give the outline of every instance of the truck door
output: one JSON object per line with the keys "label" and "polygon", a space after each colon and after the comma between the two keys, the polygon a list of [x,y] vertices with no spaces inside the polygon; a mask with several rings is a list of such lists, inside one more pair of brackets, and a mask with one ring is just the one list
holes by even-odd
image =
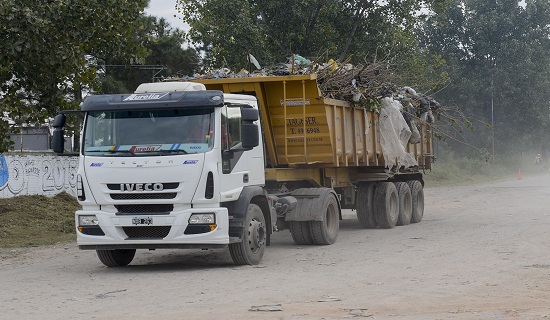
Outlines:
{"label": "truck door", "polygon": [[242,187],[246,186],[262,184],[264,180],[262,179],[264,171],[263,154],[261,147],[257,147],[251,150],[245,150],[242,146],[242,126],[241,107],[228,105],[223,107],[221,114],[221,145],[222,159],[220,181],[220,186],[222,195],[221,202],[237,200],[233,196],[238,196]]}

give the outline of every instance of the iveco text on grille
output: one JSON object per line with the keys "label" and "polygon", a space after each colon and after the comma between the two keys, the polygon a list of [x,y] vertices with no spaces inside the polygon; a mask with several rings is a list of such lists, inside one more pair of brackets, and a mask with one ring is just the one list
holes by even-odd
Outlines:
{"label": "iveco text on grille", "polygon": [[159,183],[148,183],[128,184],[122,184],[124,183],[120,184],[120,191],[162,191],[163,189],[163,184]]}

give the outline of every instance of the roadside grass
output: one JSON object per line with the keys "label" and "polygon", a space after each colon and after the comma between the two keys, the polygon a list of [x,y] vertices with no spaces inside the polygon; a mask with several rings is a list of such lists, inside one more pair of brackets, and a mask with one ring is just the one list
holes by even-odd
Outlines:
{"label": "roadside grass", "polygon": [[[430,187],[460,185],[466,185],[477,184],[494,181],[512,179],[517,179],[525,175],[538,174],[540,169],[534,164],[534,159],[519,156],[511,158],[495,160],[486,159],[474,159],[463,157],[455,157],[449,155],[437,161],[432,165],[432,170],[425,170],[424,177],[426,187]],[[542,170],[547,172],[548,168]]]}
{"label": "roadside grass", "polygon": [[55,196],[49,197],[40,195],[20,196],[10,198],[0,199],[0,248],[10,248],[36,246],[50,245],[63,242],[67,242],[75,239],[74,212],[80,208],[80,206],[75,198],[67,193],[61,193]]}

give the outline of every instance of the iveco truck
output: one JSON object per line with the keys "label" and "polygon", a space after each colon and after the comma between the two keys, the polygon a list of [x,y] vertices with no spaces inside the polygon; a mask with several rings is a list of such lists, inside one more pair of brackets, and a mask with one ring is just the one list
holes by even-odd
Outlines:
{"label": "iveco truck", "polygon": [[[80,105],[83,116],[77,184],[77,196],[82,208],[74,214],[79,249],[95,250],[101,262],[110,267],[125,266],[133,260],[137,249],[228,248],[235,264],[260,264],[273,232],[289,229],[295,244],[328,245],[336,242],[342,208],[356,209],[360,224],[367,228],[388,228],[421,220],[424,209],[421,168],[430,168],[431,134],[428,126],[422,126],[422,143],[406,146],[406,152],[417,161],[413,166],[397,166],[384,160],[378,116],[367,110],[352,108],[347,102],[322,98],[313,75],[238,79],[221,79],[199,82],[161,82],[140,85],[134,93],[109,95],[91,95]],[[63,112],[54,119],[54,152],[63,153],[65,116]]]}

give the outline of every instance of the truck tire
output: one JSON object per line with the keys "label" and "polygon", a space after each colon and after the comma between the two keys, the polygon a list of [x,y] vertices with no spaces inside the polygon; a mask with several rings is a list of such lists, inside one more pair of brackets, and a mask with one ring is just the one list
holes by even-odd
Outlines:
{"label": "truck tire", "polygon": [[374,193],[376,188],[376,184],[372,183],[360,183],[357,189],[356,203],[357,217],[361,226],[365,228],[376,228],[377,226],[374,211],[373,200],[374,202]]}
{"label": "truck tire", "polygon": [[313,244],[313,238],[312,240],[309,224],[307,221],[290,221],[289,226],[290,232],[294,241],[298,245],[309,245]]}
{"label": "truck tire", "polygon": [[229,249],[233,262],[238,265],[258,265],[262,259],[265,250],[267,233],[265,219],[262,210],[258,205],[251,203],[248,207],[243,229],[243,233],[241,238],[241,242],[229,244]]}
{"label": "truck tire", "polygon": [[412,210],[411,223],[417,223],[421,221],[423,217],[424,207],[424,198],[423,187],[420,181],[416,180],[412,180],[407,182],[411,190]]}
{"label": "truck tire", "polygon": [[398,196],[396,187],[394,183],[390,182],[380,182],[376,188],[374,201],[375,215],[376,221],[379,227],[387,229],[393,228],[396,224],[398,219],[399,212],[398,203]]}
{"label": "truck tire", "polygon": [[[311,234],[310,225],[309,221],[289,221],[289,227],[292,237],[296,245],[310,245],[314,244]],[[293,191],[291,195],[300,197],[304,196],[317,195],[318,193],[318,189],[310,188],[301,188]],[[309,212],[313,209],[314,201],[298,201],[295,211],[296,210],[299,212]]]}
{"label": "truck tire", "polygon": [[324,217],[323,221],[310,221],[309,224],[313,243],[319,245],[328,245],[333,244],[336,240],[338,235],[340,214],[337,200],[334,194],[327,188],[326,191],[319,198],[317,202],[319,211],[324,213]]}
{"label": "truck tire", "polygon": [[398,220],[396,225],[401,226],[410,224],[411,220],[412,212],[412,206],[411,191],[409,185],[405,182],[396,182],[395,184],[397,189],[398,197],[399,209]]}
{"label": "truck tire", "polygon": [[114,250],[96,250],[97,255],[99,259],[105,266],[110,267],[120,267],[127,266],[133,259],[136,253],[136,249],[116,249]]}

